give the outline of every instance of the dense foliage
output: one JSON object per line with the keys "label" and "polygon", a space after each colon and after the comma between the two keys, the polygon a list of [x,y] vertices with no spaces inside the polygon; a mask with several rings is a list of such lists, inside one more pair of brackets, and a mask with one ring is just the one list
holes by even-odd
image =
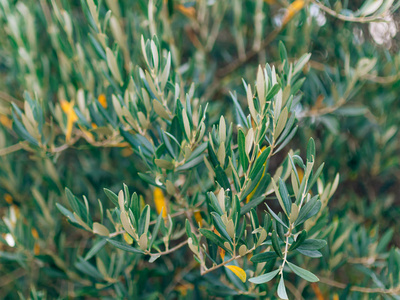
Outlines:
{"label": "dense foliage", "polygon": [[0,234],[0,296],[7,299],[44,299],[84,297],[130,299],[280,298],[285,299],[400,299],[399,201],[400,167],[399,99],[400,87],[400,61],[396,12],[400,2],[391,0],[344,1],[314,0],[198,0],[73,1],[61,0],[20,1],[0,0]]}

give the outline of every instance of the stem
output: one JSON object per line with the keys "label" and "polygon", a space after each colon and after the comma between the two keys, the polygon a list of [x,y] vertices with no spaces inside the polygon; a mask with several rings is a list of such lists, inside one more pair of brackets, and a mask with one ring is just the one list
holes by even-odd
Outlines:
{"label": "stem", "polygon": [[[241,255],[237,255],[225,261],[218,265],[214,265],[214,266],[206,270],[202,271],[201,270],[201,275],[204,275],[217,269],[227,264],[232,261],[241,257],[242,257]],[[256,248],[254,247],[245,252],[247,253],[245,253],[243,256],[246,255],[251,252]]]}
{"label": "stem", "polygon": [[292,225],[294,224],[290,224],[289,227],[288,232],[286,234],[286,238],[284,254],[283,261],[282,265],[281,265],[279,274],[282,274],[284,266],[285,265],[287,261],[287,257],[289,250],[289,237],[291,236],[293,227]]}
{"label": "stem", "polygon": [[145,253],[152,256],[164,255],[169,254],[181,248],[187,244],[188,242],[188,240],[186,240],[182,242],[176,246],[168,250],[162,252],[156,253]]}

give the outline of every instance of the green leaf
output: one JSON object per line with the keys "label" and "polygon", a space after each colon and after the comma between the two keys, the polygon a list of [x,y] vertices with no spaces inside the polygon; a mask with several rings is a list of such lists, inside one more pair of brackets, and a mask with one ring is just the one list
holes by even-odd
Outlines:
{"label": "green leaf", "polygon": [[295,250],[302,254],[309,257],[313,258],[317,258],[322,257],[322,253],[320,251],[316,250],[307,250],[297,249]]}
{"label": "green leaf", "polygon": [[266,101],[268,101],[272,99],[279,91],[281,87],[279,84],[275,84],[269,91],[267,95]]}
{"label": "green leaf", "polygon": [[208,195],[208,197],[209,203],[214,210],[220,215],[223,215],[223,211],[219,204],[217,197],[215,196],[213,192],[209,192]]}
{"label": "green leaf", "polygon": [[301,224],[307,220],[307,216],[317,203],[317,197],[313,197],[300,209],[298,217],[294,223],[294,226],[297,226]]}
{"label": "green leaf", "polygon": [[318,282],[319,280],[317,276],[316,276],[312,273],[289,262],[287,262],[288,265],[291,270],[296,274],[302,278],[310,282]]}
{"label": "green leaf", "polygon": [[324,163],[322,163],[315,173],[314,173],[312,178],[310,182],[308,184],[307,189],[310,190],[311,190],[313,186],[319,177],[323,169],[324,165]]}
{"label": "green leaf", "polygon": [[147,233],[149,225],[150,219],[150,206],[148,205],[146,205],[143,209],[140,216],[139,221],[138,235],[140,236],[144,233]]}
{"label": "green leaf", "polygon": [[207,229],[205,229],[201,228],[199,231],[204,237],[212,242],[223,249],[229,252],[230,252],[224,245],[224,240],[213,232]]}
{"label": "green leaf", "polygon": [[279,272],[279,269],[256,277],[250,278],[249,281],[256,284],[262,284],[268,282],[274,278]]}
{"label": "green leaf", "polygon": [[283,273],[280,279],[277,292],[278,296],[282,299],[288,299],[288,297],[286,292],[285,283],[284,285]]}
{"label": "green leaf", "polygon": [[161,221],[164,219],[162,218],[163,210],[166,208],[162,207],[161,211],[158,217],[155,225],[152,232],[152,237],[149,244],[148,249],[151,249],[152,246],[157,237],[158,232],[160,227]]}
{"label": "green leaf", "polygon": [[265,200],[265,197],[263,196],[259,196],[261,197],[253,198],[246,204],[242,207],[241,206],[240,214],[243,215],[250,211],[253,207],[255,207],[261,203]]}
{"label": "green leaf", "polygon": [[248,158],[246,152],[245,139],[245,135],[242,129],[239,126],[238,133],[238,147],[240,162],[243,169],[243,170],[247,170],[248,164]]}
{"label": "green leaf", "polygon": [[201,155],[180,166],[175,169],[175,171],[181,171],[190,169],[195,167],[204,161],[204,155]]}
{"label": "green leaf", "polygon": [[277,256],[276,252],[270,251],[266,252],[263,252],[252,256],[250,260],[254,263],[259,263],[268,261],[277,257]]}
{"label": "green leaf", "polygon": [[87,275],[88,275],[99,280],[101,280],[104,278],[102,274],[91,264],[87,261],[80,257],[79,256],[79,260],[75,265],[75,267],[80,271]]}
{"label": "green leaf", "polygon": [[295,250],[297,248],[303,243],[307,236],[307,234],[306,230],[303,230],[297,237],[296,241],[290,246],[289,251]]}
{"label": "green leaf", "polygon": [[282,198],[283,203],[285,207],[285,211],[287,212],[287,215],[290,215],[291,211],[292,202],[291,200],[285,184],[281,178],[279,178],[279,192]]}
{"label": "green leaf", "polygon": [[294,136],[298,128],[298,126],[295,126],[290,133],[283,141],[280,145],[275,151],[274,149],[274,154],[278,153],[281,150],[287,145]]}
{"label": "green leaf", "polygon": [[73,211],[74,212],[85,221],[87,216],[85,207],[84,206],[71,192],[68,188],[65,188],[66,195],[70,205]]}
{"label": "green leaf", "polygon": [[273,248],[275,252],[276,252],[279,257],[283,258],[283,255],[281,249],[279,245],[277,234],[275,230],[272,233],[271,239]]}
{"label": "green leaf", "polygon": [[217,165],[215,169],[216,179],[216,180],[224,189],[225,190],[230,189],[230,185],[229,181],[225,172],[221,167],[220,165]]}
{"label": "green leaf", "polygon": [[266,203],[266,205],[268,210],[274,219],[277,221],[286,228],[288,229],[289,228],[281,219],[281,218],[272,211]]}
{"label": "green leaf", "polygon": [[125,244],[111,239],[107,239],[107,243],[108,242],[114,246],[118,248],[127,252],[134,253],[144,254],[142,253],[144,252],[140,250],[133,247],[129,246]]}
{"label": "green leaf", "polygon": [[338,115],[347,116],[358,116],[366,114],[368,111],[369,110],[365,107],[350,107],[346,106],[348,107],[341,107],[335,110],[334,113]]}
{"label": "green leaf", "polygon": [[313,138],[310,138],[307,147],[307,162],[313,162],[315,158],[315,142]]}
{"label": "green leaf", "polygon": [[279,41],[279,51],[281,62],[286,64],[288,63],[288,59],[287,52],[285,46],[282,41]]}
{"label": "green leaf", "polygon": [[318,250],[326,246],[327,244],[328,243],[324,240],[318,239],[308,239],[303,242],[303,244],[298,247],[297,250]]}
{"label": "green leaf", "polygon": [[116,206],[118,207],[119,206],[118,203],[118,197],[115,193],[110,190],[106,188],[104,188],[104,191],[109,200]]}
{"label": "green leaf", "polygon": [[295,65],[292,73],[293,75],[293,76],[300,72],[303,68],[305,65],[309,60],[311,56],[311,53],[307,53],[300,57],[300,58]]}
{"label": "green leaf", "polygon": [[226,230],[226,227],[222,221],[221,216],[218,214],[214,212],[211,212],[211,214],[214,220],[214,225],[217,231],[226,239],[232,243],[232,240]]}
{"label": "green leaf", "polygon": [[78,221],[75,218],[72,212],[65,208],[65,207],[58,203],[56,203],[56,206],[62,214],[68,218],[71,222],[76,224],[80,226]]}
{"label": "green leaf", "polygon": [[242,126],[247,127],[247,123],[245,115],[237,99],[236,92],[234,94],[230,92],[230,94],[234,103],[236,113],[237,123]]}
{"label": "green leaf", "polygon": [[107,240],[105,239],[101,239],[94,245],[86,255],[84,259],[84,260],[88,260],[92,258],[95,255],[104,247],[107,242]]}
{"label": "green leaf", "polygon": [[271,151],[271,147],[270,146],[264,150],[258,157],[256,160],[254,165],[250,173],[249,178],[253,180],[257,174],[258,174],[265,163]]}

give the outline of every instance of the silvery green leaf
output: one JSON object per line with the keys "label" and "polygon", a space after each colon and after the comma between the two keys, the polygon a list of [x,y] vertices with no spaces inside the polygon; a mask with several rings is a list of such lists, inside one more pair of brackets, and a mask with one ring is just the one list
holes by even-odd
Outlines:
{"label": "silvery green leaf", "polygon": [[254,277],[249,279],[250,282],[257,284],[261,284],[266,283],[273,279],[279,272],[279,269],[276,270],[256,277]]}
{"label": "silvery green leaf", "polygon": [[317,276],[316,276],[312,273],[289,262],[287,262],[288,265],[291,270],[296,274],[302,278],[310,282],[318,282],[319,280]]}

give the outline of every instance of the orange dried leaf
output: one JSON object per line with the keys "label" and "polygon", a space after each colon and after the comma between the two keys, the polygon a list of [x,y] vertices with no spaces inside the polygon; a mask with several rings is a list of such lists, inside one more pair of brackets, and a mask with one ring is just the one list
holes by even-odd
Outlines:
{"label": "orange dried leaf", "polygon": [[223,262],[224,260],[225,254],[225,250],[221,248],[220,249],[220,255]]}
{"label": "orange dried leaf", "polygon": [[196,211],[194,214],[194,215],[196,222],[201,224],[202,220],[201,212],[200,211]]}
{"label": "orange dried leaf", "polygon": [[6,193],[4,196],[5,201],[9,204],[12,204],[13,203],[13,199],[11,195]]}
{"label": "orange dried leaf", "polygon": [[0,123],[7,128],[11,129],[12,127],[12,120],[8,118],[8,117],[4,115],[0,115]]}
{"label": "orange dried leaf", "polygon": [[98,98],[99,103],[105,108],[109,107],[108,106],[107,99],[106,100],[106,95],[104,94],[100,94]]}
{"label": "orange dried leaf", "polygon": [[196,12],[194,7],[185,7],[184,5],[180,4],[178,5],[176,5],[176,9],[180,12],[186,16],[190,18],[195,18]]}

